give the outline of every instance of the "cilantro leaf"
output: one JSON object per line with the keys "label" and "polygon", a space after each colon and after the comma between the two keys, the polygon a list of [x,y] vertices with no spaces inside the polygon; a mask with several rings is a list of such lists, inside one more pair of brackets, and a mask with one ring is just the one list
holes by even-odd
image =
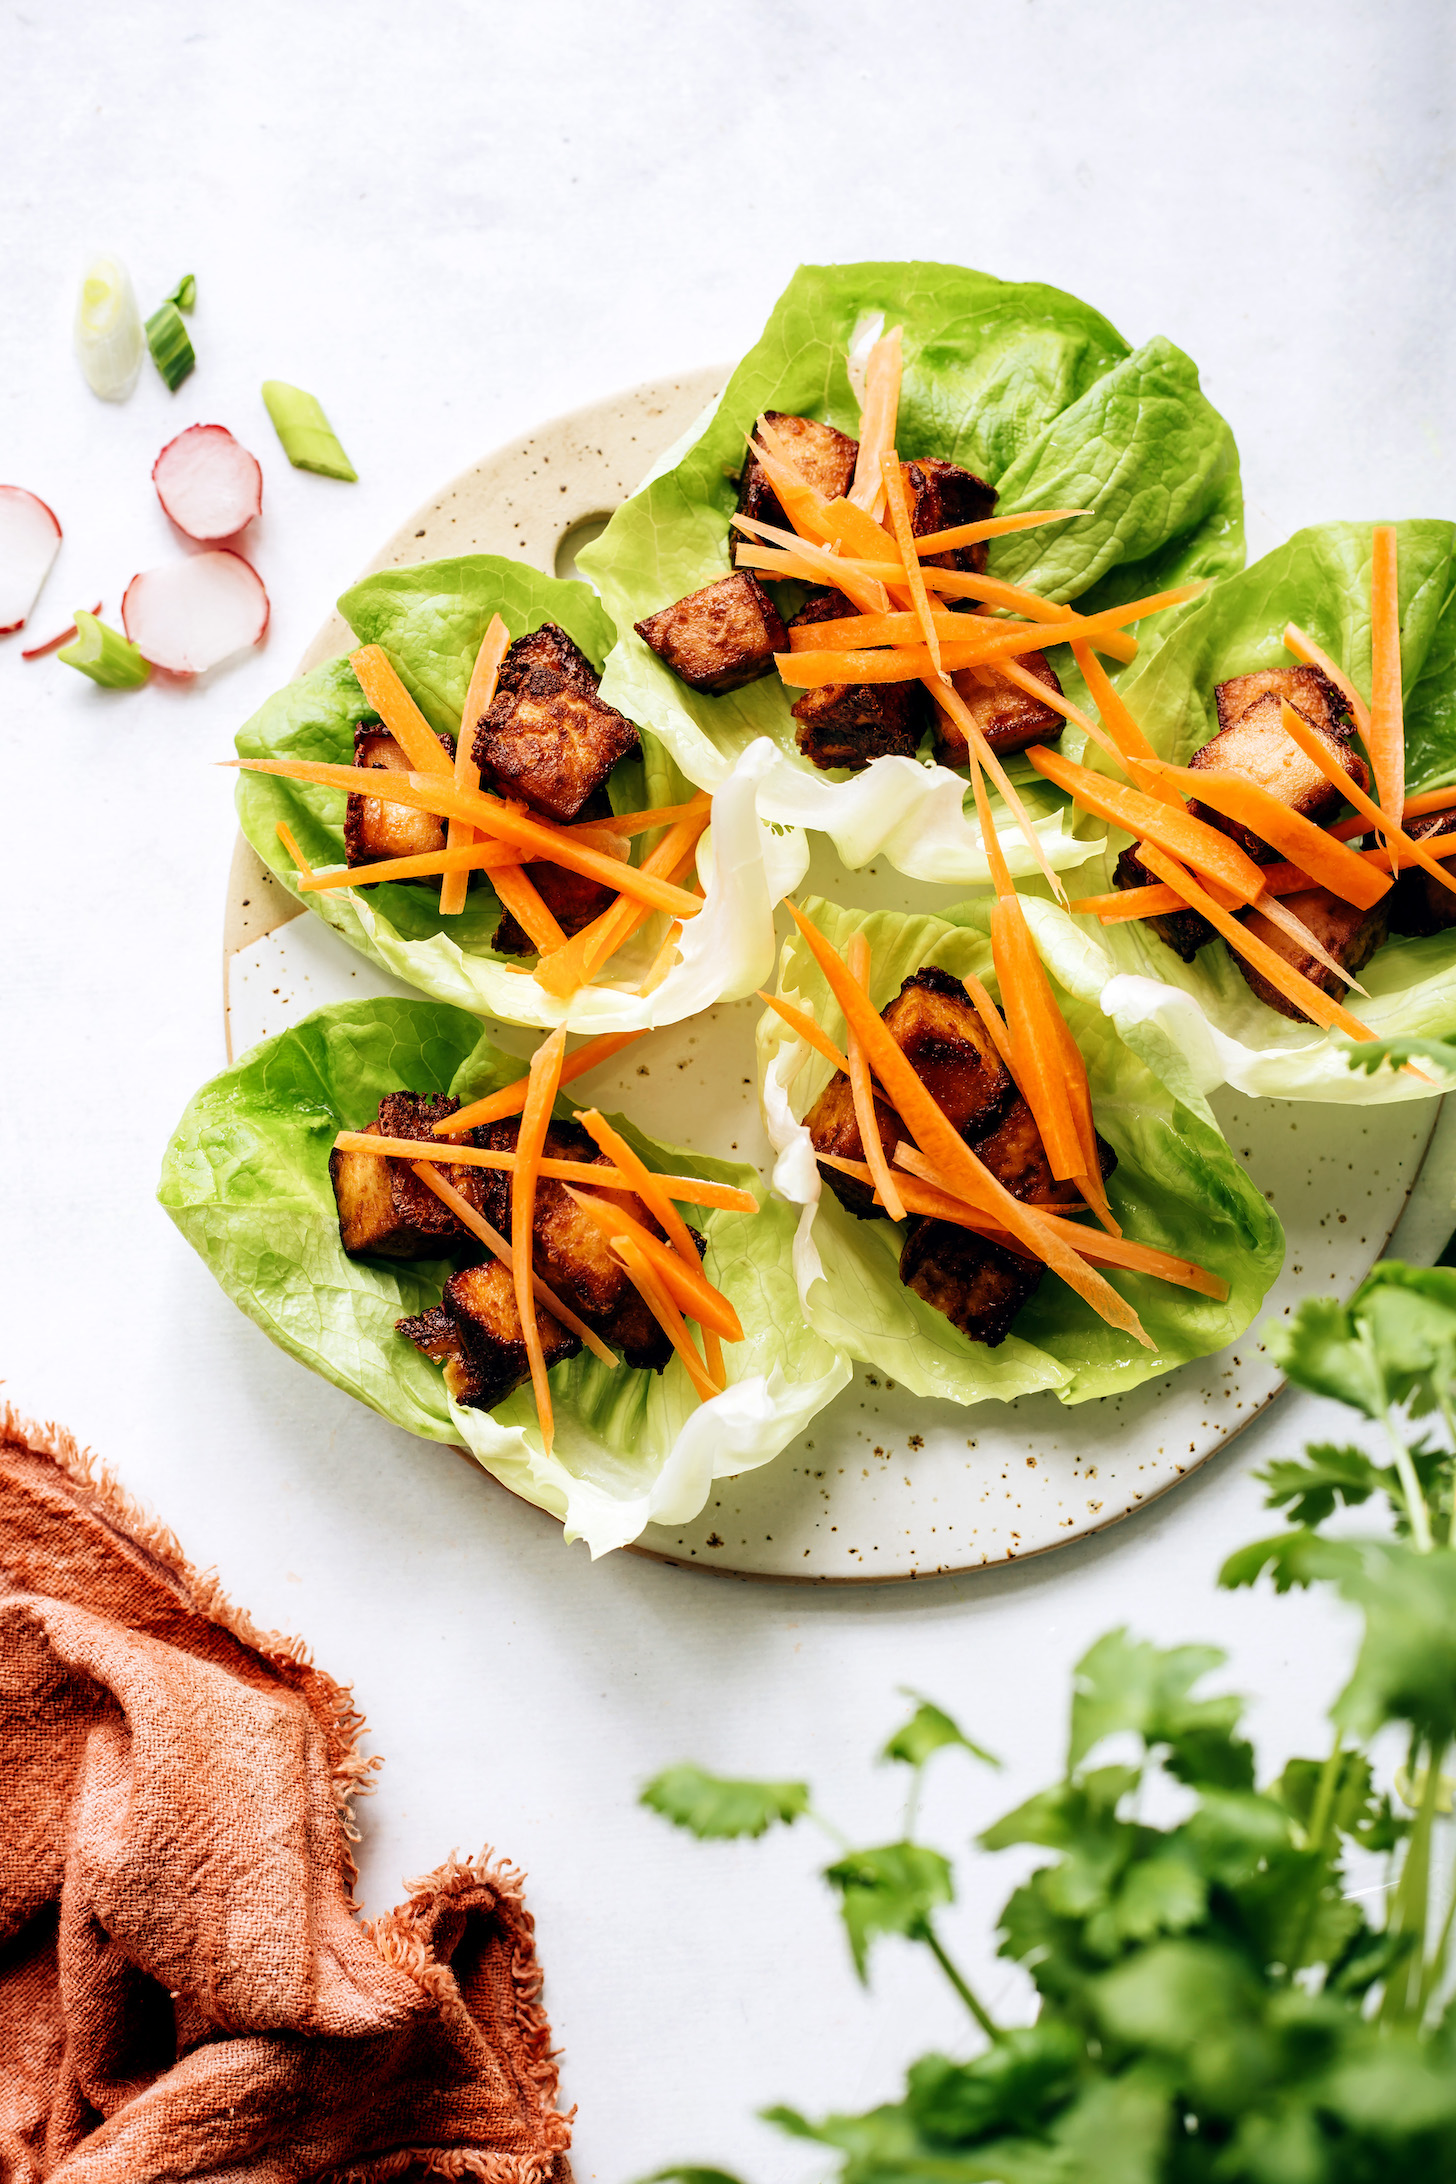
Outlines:
{"label": "cilantro leaf", "polygon": [[903,1842],[852,1852],[826,1869],[824,1877],[840,1894],[842,1912],[857,1973],[865,1981],[869,1943],[880,1935],[899,1934],[915,1940],[927,1938],[931,1910],[952,1901],[954,1893],[950,1864],[939,1852],[912,1842]]}
{"label": "cilantro leaf", "polygon": [[1120,1731],[1135,1733],[1148,1748],[1166,1745],[1174,1755],[1175,1771],[1183,1779],[1252,1780],[1251,1755],[1232,1735],[1241,1715],[1241,1702],[1233,1695],[1196,1700],[1192,1688],[1226,1658],[1217,1648],[1196,1646],[1162,1649],[1117,1630],[1100,1639],[1076,1665],[1068,1768],[1074,1768],[1105,1737]]}
{"label": "cilantro leaf", "polygon": [[1351,1542],[1351,1556],[1338,1581],[1341,1594],[1364,1612],[1365,1630],[1352,1677],[1335,1704],[1334,1717],[1352,1736],[1367,1738],[1388,1721],[1406,1723],[1440,1747],[1456,1733],[1456,1552],[1421,1553],[1399,1540]]}
{"label": "cilantro leaf", "polygon": [[987,1765],[998,1768],[1002,1762],[967,1736],[950,1716],[932,1702],[912,1690],[904,1694],[918,1700],[916,1711],[886,1744],[881,1757],[919,1768],[938,1750],[951,1746],[959,1746]]}
{"label": "cilantro leaf", "polygon": [[1399,1035],[1390,1038],[1348,1043],[1345,1059],[1352,1070],[1362,1070],[1372,1076],[1388,1062],[1393,1070],[1411,1061],[1430,1064],[1448,1076],[1456,1076],[1456,1045],[1443,1040]]}
{"label": "cilantro leaf", "polygon": [[1218,1584],[1230,1590],[1255,1583],[1267,1568],[1279,1593],[1324,1580],[1336,1580],[1358,1563],[1358,1550],[1347,1542],[1329,1540],[1302,1527],[1251,1544],[1227,1557],[1218,1574]]}
{"label": "cilantro leaf", "polygon": [[663,1771],[643,1788],[639,1802],[702,1839],[758,1837],[776,1822],[790,1824],[808,1810],[809,1785],[790,1781],[767,1781],[713,1776],[694,1763],[685,1763]]}
{"label": "cilantro leaf", "polygon": [[1301,1458],[1277,1460],[1257,1475],[1266,1488],[1266,1507],[1286,1509],[1291,1523],[1312,1527],[1326,1521],[1338,1503],[1351,1508],[1365,1502],[1372,1494],[1386,1489],[1393,1476],[1388,1468],[1379,1466],[1359,1448],[1329,1444],[1310,1444]]}
{"label": "cilantro leaf", "polygon": [[924,2139],[937,2147],[969,2146],[1004,2128],[1024,2132],[1038,2127],[1048,2115],[1063,2106],[1073,2092],[1086,2050],[1085,2040],[1072,2026],[1058,2019],[1046,2018],[1033,2026],[1012,2030],[970,2062],[958,2063],[936,2053],[921,2058],[908,2072],[905,2108]]}

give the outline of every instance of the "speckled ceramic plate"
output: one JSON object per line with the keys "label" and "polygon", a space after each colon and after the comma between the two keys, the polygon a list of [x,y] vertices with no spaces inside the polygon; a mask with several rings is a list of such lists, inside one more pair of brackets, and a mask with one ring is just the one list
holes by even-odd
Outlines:
{"label": "speckled ceramic plate", "polygon": [[[717,1485],[704,1513],[687,1528],[650,1528],[635,1549],[695,1570],[823,1583],[928,1578],[1041,1552],[1112,1523],[1171,1487],[1228,1442],[1280,1390],[1279,1376],[1252,1332],[1228,1350],[1127,1395],[1068,1408],[1046,1395],[971,1410],[910,1396],[863,1368],[802,1439],[769,1467]],[[514,555],[555,574],[573,574],[574,552],[711,400],[724,375],[713,369],[654,383],[556,421],[466,471],[398,530],[371,569],[472,551]],[[1311,1291],[1347,1295],[1384,1251],[1416,1181],[1437,1119],[1436,1103],[1352,1109],[1251,1100],[1225,1090],[1213,1102],[1231,1145],[1282,1218],[1289,1244],[1285,1268],[1259,1317],[1278,1316]],[[225,924],[224,994],[230,1056],[330,1001],[408,991],[357,955],[285,895],[240,836],[230,877]],[[715,1007],[632,1048],[619,1074],[594,1079],[594,1098],[629,1110],[643,1128],[682,1144],[772,1164],[758,1116],[753,1048],[756,1001]],[[821,844],[807,888],[875,907],[928,898],[892,873],[847,873]],[[1444,1243],[1452,1212],[1412,1207],[1400,1242],[1409,1257],[1430,1261]],[[334,616],[310,645],[300,671],[347,648],[348,628]],[[494,1033],[508,1050],[530,1052],[531,1035],[503,1026]]]}

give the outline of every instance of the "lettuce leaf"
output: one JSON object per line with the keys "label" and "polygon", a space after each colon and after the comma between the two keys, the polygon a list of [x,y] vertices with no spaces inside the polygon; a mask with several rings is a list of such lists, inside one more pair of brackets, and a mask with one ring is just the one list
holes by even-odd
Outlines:
{"label": "lettuce leaf", "polygon": [[[789,696],[772,677],[722,699],[691,693],[633,632],[632,623],[726,571],[729,525],[746,436],[765,407],[819,417],[853,434],[860,414],[846,365],[880,323],[903,324],[906,364],[899,425],[901,454],[952,458],[997,484],[1002,511],[1067,505],[1092,510],[1086,518],[993,542],[990,569],[1060,599],[1085,598],[1089,608],[1242,566],[1244,546],[1237,454],[1230,429],[1201,395],[1193,363],[1161,337],[1133,352],[1100,314],[1058,290],[935,264],[872,264],[799,268],[695,445],[627,502],[581,560],[620,633],[604,677],[604,695],[659,736],[689,779],[711,788],[756,737],[772,737],[779,761],[760,781],[760,808],[767,817],[828,832],[851,867],[883,854],[908,876],[939,883],[988,879],[977,826],[963,820],[964,777],[908,758],[881,758],[857,778],[821,774],[796,752]],[[1063,821],[1057,800],[1036,800],[1045,845],[1054,868],[1082,863],[1096,849]],[[1036,869],[1014,828],[1003,828],[1013,871]]]}
{"label": "lettuce leaf", "polygon": [[[1345,1037],[1288,1020],[1256,999],[1223,944],[1210,944],[1187,966],[1140,922],[1104,927],[1048,911],[1041,928],[1047,963],[1071,990],[1103,1007],[1123,1037],[1181,1098],[1192,1097],[1224,1081],[1251,1095],[1367,1104],[1426,1097],[1446,1086],[1395,1069],[1351,1070]],[[1213,686],[1229,676],[1290,663],[1281,632],[1293,620],[1315,638],[1368,696],[1370,675],[1369,593],[1371,525],[1339,523],[1302,530],[1263,560],[1180,611],[1158,652],[1127,670],[1119,690],[1158,751],[1182,763],[1217,729]],[[1419,519],[1398,524],[1408,793],[1456,783],[1456,523]],[[1371,998],[1350,994],[1345,1004],[1380,1037],[1436,1038],[1456,1030],[1456,934],[1454,930],[1424,938],[1391,938],[1360,975]],[[1084,884],[1108,888],[1120,837],[1106,855],[1100,882],[1089,869]]]}
{"label": "lettuce leaf", "polygon": [[[745,757],[725,783],[699,863],[700,874],[713,876],[704,910],[685,928],[679,963],[648,997],[598,984],[564,1006],[490,947],[501,907],[487,884],[473,886],[460,917],[440,918],[437,888],[400,883],[300,895],[295,867],[277,837],[277,823],[286,820],[309,862],[324,869],[344,865],[344,794],[263,774],[239,777],[239,821],[254,850],[285,887],[359,952],[434,998],[502,1021],[599,1033],[672,1023],[716,1001],[750,993],[772,971],[774,904],[802,878],[808,851],[800,836],[761,823],[756,812],[756,782],[773,755],[768,746]],[[613,640],[613,628],[587,585],[557,580],[500,557],[473,556],[381,572],[358,583],[338,604],[361,642],[381,644],[432,726],[456,732],[475,656],[492,614],[499,611],[515,638],[551,620],[561,625],[599,669]],[[354,723],[373,717],[345,657],[326,664],[277,693],[237,734],[239,756],[304,758],[352,764]],[[667,753],[648,735],[642,762],[617,767],[610,786],[619,810],[691,794]],[[643,978],[661,946],[667,920],[654,917],[611,968],[628,989]]]}
{"label": "lettuce leaf", "polygon": [[[1247,1328],[1283,1262],[1283,1232],[1272,1210],[1235,1161],[1202,1098],[1177,1099],[1121,1038],[1095,1004],[1060,997],[1088,1067],[1097,1126],[1119,1159],[1107,1188],[1114,1211],[1129,1237],[1190,1257],[1230,1282],[1224,1305],[1152,1278],[1114,1271],[1108,1277],[1135,1306],[1156,1348],[1150,1352],[1105,1322],[1057,1278],[1048,1274],[1004,1342],[993,1349],[970,1341],[898,1279],[901,1231],[886,1219],[855,1220],[821,1184],[802,1117],[830,1075],[830,1065],[809,1051],[776,1015],[765,1014],[758,1031],[764,1116],[776,1150],[775,1187],[802,1209],[795,1245],[796,1279],[806,1315],[822,1337],[913,1391],[969,1404],[1050,1389],[1068,1404],[1128,1389],[1222,1347]],[[804,911],[841,953],[856,930],[870,939],[875,1004],[883,1008],[910,972],[928,962],[994,986],[987,905],[969,906],[946,919],[889,912],[865,913],[811,900]],[[796,936],[783,951],[779,988],[843,1045],[843,1018],[811,956]],[[1039,947],[1046,904],[1028,898],[1026,906]]]}
{"label": "lettuce leaf", "polygon": [[232,1299],[280,1348],[405,1430],[435,1441],[465,1445],[504,1484],[563,1519],[568,1539],[585,1538],[593,1556],[633,1540],[648,1522],[684,1523],[702,1508],[713,1480],[770,1462],[850,1377],[850,1365],[803,1322],[789,1265],[794,1213],[761,1192],[755,1170],[659,1144],[613,1117],[649,1166],[754,1188],[763,1201],[757,1215],[684,1209],[707,1235],[707,1271],[736,1304],[747,1339],[724,1347],[730,1386],[700,1407],[676,1358],[663,1374],[606,1368],[586,1352],[551,1375],[557,1423],[554,1453],[544,1455],[529,1393],[517,1392],[492,1414],[459,1409],[447,1398],[441,1372],[393,1330],[397,1319],[437,1304],[450,1265],[353,1261],[341,1249],[327,1158],[337,1130],[368,1125],[384,1092],[401,1088],[473,1098],[520,1077],[521,1063],[493,1047],[468,1013],[427,1001],[380,999],[326,1007],[243,1057],[193,1097],[166,1151],[159,1201]]}

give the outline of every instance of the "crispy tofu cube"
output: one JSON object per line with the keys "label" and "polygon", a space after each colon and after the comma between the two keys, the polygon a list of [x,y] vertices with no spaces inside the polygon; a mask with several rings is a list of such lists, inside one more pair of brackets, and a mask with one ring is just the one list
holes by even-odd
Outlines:
{"label": "crispy tofu cube", "polygon": [[900,1278],[905,1285],[949,1319],[970,1340],[994,1348],[1006,1338],[1019,1311],[1036,1292],[1044,1270],[1039,1262],[991,1242],[960,1225],[920,1216],[909,1220],[900,1261]]}
{"label": "crispy tofu cube", "polygon": [[[1059,1181],[1052,1175],[1043,1141],[1030,1106],[1017,1094],[993,1130],[973,1142],[973,1151],[1011,1195],[1035,1206],[1079,1205],[1082,1201],[1074,1181]],[[1117,1163],[1112,1149],[1098,1134],[1096,1141],[1103,1179],[1112,1173]]]}
{"label": "crispy tofu cube", "polygon": [[[402,1159],[336,1150],[330,1154],[329,1170],[338,1208],[341,1243],[348,1256],[402,1259],[431,1259],[450,1255],[472,1240],[452,1211],[419,1180]],[[380,1100],[377,1118],[364,1133],[436,1143],[432,1125],[457,1111],[460,1102],[445,1095],[423,1096],[400,1091]],[[450,1164],[441,1172],[475,1206],[482,1199],[481,1170]]]}
{"label": "crispy tofu cube", "polygon": [[[1307,926],[1327,952],[1356,976],[1387,936],[1390,919],[1390,896],[1385,897],[1368,912],[1346,903],[1322,888],[1283,897],[1286,907]],[[1343,999],[1347,989],[1339,978],[1284,931],[1253,910],[1239,914],[1247,929],[1293,966],[1316,987],[1337,999]],[[1233,957],[1252,992],[1278,1013],[1299,1023],[1310,1019],[1238,953]]]}
{"label": "crispy tofu cube", "polygon": [[[1203,916],[1194,910],[1187,908],[1143,921],[1184,961],[1192,962],[1201,948],[1214,936],[1213,928]],[[1115,888],[1127,890],[1156,883],[1156,876],[1140,863],[1135,845],[1129,845],[1119,856],[1113,874]]]}
{"label": "crispy tofu cube", "polygon": [[513,641],[503,658],[497,680],[497,690],[518,694],[536,668],[544,668],[562,680],[579,688],[595,694],[600,679],[591,662],[564,630],[552,623],[544,623],[535,630]]}
{"label": "crispy tofu cube", "polygon": [[[349,794],[346,804],[345,833],[346,865],[353,867],[402,856],[433,854],[446,847],[446,824],[430,813],[362,794]],[[356,725],[354,737],[354,765],[375,770],[409,772],[411,763],[397,742],[384,728]],[[443,734],[438,738],[453,764],[455,749],[453,738]]]}
{"label": "crispy tofu cube", "polygon": [[[493,1258],[452,1275],[438,1308],[396,1323],[397,1329],[429,1357],[443,1363],[447,1390],[461,1407],[492,1410],[529,1377],[530,1368],[510,1270]],[[580,1352],[582,1343],[544,1308],[537,1307],[538,1333],[547,1370]]]}
{"label": "crispy tofu cube", "polygon": [[[807,691],[792,706],[798,749],[820,769],[861,770],[876,757],[891,755],[914,757],[929,720],[931,703],[919,682],[870,685],[831,684]],[[858,609],[837,589],[814,591],[788,626],[790,630],[856,615]]]}
{"label": "crispy tofu cube", "polygon": [[[806,481],[829,500],[846,497],[853,481],[859,443],[831,426],[812,419],[771,411],[763,414],[776,435],[787,444],[790,457]],[[757,521],[789,529],[787,518],[756,457],[750,455],[741,474],[737,512]],[[741,534],[734,534],[734,553],[744,541]]]}
{"label": "crispy tofu cube", "polygon": [[[1342,801],[1340,793],[1282,727],[1280,694],[1268,689],[1191,757],[1190,766],[1196,771],[1221,771],[1242,774],[1275,795],[1292,810],[1322,826],[1334,817]],[[1234,839],[1257,862],[1277,862],[1279,853],[1249,830],[1196,800],[1189,807],[1194,814]],[[1369,789],[1368,768],[1341,737],[1309,721],[1335,758],[1361,789]]]}
{"label": "crispy tofu cube", "polygon": [[[610,1247],[608,1238],[573,1201],[562,1183],[545,1177],[537,1181],[532,1259],[537,1273],[593,1331],[620,1351],[630,1366],[661,1371],[671,1356],[671,1345]],[[545,1142],[546,1157],[610,1167],[586,1132],[574,1125],[552,1123]],[[496,1170],[487,1185],[486,1217],[512,1241],[510,1174]],[[609,1198],[654,1236],[663,1236],[659,1224],[634,1193],[599,1191],[586,1185],[570,1186]],[[517,1141],[518,1121],[511,1117],[477,1132],[477,1142],[490,1149],[513,1150]]]}
{"label": "crispy tofu cube", "polygon": [[1297,664],[1259,671],[1229,679],[1217,685],[1214,694],[1220,731],[1232,726],[1268,694],[1289,702],[1317,729],[1346,743],[1353,737],[1355,724],[1347,700],[1326,674],[1315,666]]}
{"label": "crispy tofu cube", "polygon": [[507,798],[523,800],[538,814],[562,824],[575,821],[603,787],[617,761],[640,750],[638,731],[628,719],[600,699],[595,671],[566,635],[553,625],[545,625],[509,648],[493,702],[475,732],[472,755],[485,785]]}
{"label": "crispy tofu cube", "polygon": [[[924,966],[904,982],[900,992],[881,1014],[886,1026],[945,1115],[969,1142],[987,1131],[1015,1096],[1012,1081],[959,980],[936,966]],[[816,1151],[859,1162],[865,1159],[848,1079],[837,1071],[804,1120]],[[877,1213],[872,1192],[860,1182],[827,1168],[824,1178],[849,1211],[862,1218]],[[899,1118],[879,1099],[875,1108],[887,1157],[905,1133]]]}
{"label": "crispy tofu cube", "polygon": [[724,695],[770,673],[774,654],[788,650],[787,634],[777,608],[751,571],[737,571],[681,599],[635,625],[638,634],[691,689],[710,694]]}
{"label": "crispy tofu cube", "polygon": [[[1065,718],[991,668],[958,670],[950,680],[991,749],[999,756],[1011,755],[1033,745],[1056,742],[1065,728]],[[941,764],[952,767],[968,766],[968,746],[959,724],[937,707],[935,711],[936,757]],[[1019,664],[1027,673],[1060,696],[1062,687],[1043,652],[1023,654]]]}
{"label": "crispy tofu cube", "polygon": [[[553,864],[534,864],[523,867],[525,875],[533,884],[569,939],[593,921],[616,900],[613,890],[582,875]],[[495,952],[518,956],[535,954],[534,944],[509,910],[503,912],[490,944]]]}
{"label": "crispy tofu cube", "polygon": [[[1389,897],[1391,930],[1412,937],[1425,937],[1456,925],[1456,896],[1420,867],[1411,866],[1401,872]],[[1412,838],[1426,843],[1456,833],[1456,809],[1426,815],[1404,822],[1404,831]],[[1456,879],[1456,859],[1442,860]]]}
{"label": "crispy tofu cube", "polygon": [[[963,524],[984,521],[993,514],[998,494],[988,482],[955,464],[935,458],[921,458],[904,465],[904,478],[910,503],[912,532],[918,538]],[[988,544],[983,540],[970,546],[952,549],[925,558],[925,565],[979,574],[986,567]]]}

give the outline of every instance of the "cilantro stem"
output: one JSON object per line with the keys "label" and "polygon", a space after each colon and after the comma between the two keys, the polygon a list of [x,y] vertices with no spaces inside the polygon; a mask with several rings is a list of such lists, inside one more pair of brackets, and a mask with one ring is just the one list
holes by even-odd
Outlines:
{"label": "cilantro stem", "polygon": [[813,1806],[807,1806],[804,1814],[827,1835],[842,1852],[848,1853],[852,1847],[850,1838],[831,1821]]}
{"label": "cilantro stem", "polygon": [[1425,1554],[1432,1552],[1433,1543],[1428,1510],[1407,1444],[1397,1432],[1387,1407],[1382,1409],[1382,1423],[1391,1446],[1411,1526],[1412,1540],[1418,1552]]}
{"label": "cilantro stem", "polygon": [[1004,2038],[1004,2032],[991,2017],[979,2000],[942,1945],[928,1917],[923,1920],[923,1937],[932,1954],[952,1986],[979,2026],[993,2042]]}
{"label": "cilantro stem", "polygon": [[1456,1874],[1452,1874],[1450,1898],[1437,1944],[1426,1964],[1422,1978],[1419,2001],[1420,2014],[1423,2020],[1433,1997],[1438,1991],[1442,1982],[1456,1917]]}
{"label": "cilantro stem", "polygon": [[1419,2016],[1424,2006],[1428,1973],[1424,1958],[1429,1896],[1430,1854],[1436,1808],[1441,1792],[1440,1765],[1446,1749],[1444,1741],[1426,1746],[1426,1769],[1416,1818],[1407,1846],[1405,1861],[1397,1884],[1390,1923],[1391,1931],[1413,1934],[1417,1945],[1397,1984],[1387,1989],[1379,2011],[1382,2022],[1392,2023]]}
{"label": "cilantro stem", "polygon": [[1309,1848],[1324,1850],[1340,1772],[1343,1754],[1341,1737],[1337,1734],[1333,1747],[1322,1767],[1311,1812],[1308,1834]]}

